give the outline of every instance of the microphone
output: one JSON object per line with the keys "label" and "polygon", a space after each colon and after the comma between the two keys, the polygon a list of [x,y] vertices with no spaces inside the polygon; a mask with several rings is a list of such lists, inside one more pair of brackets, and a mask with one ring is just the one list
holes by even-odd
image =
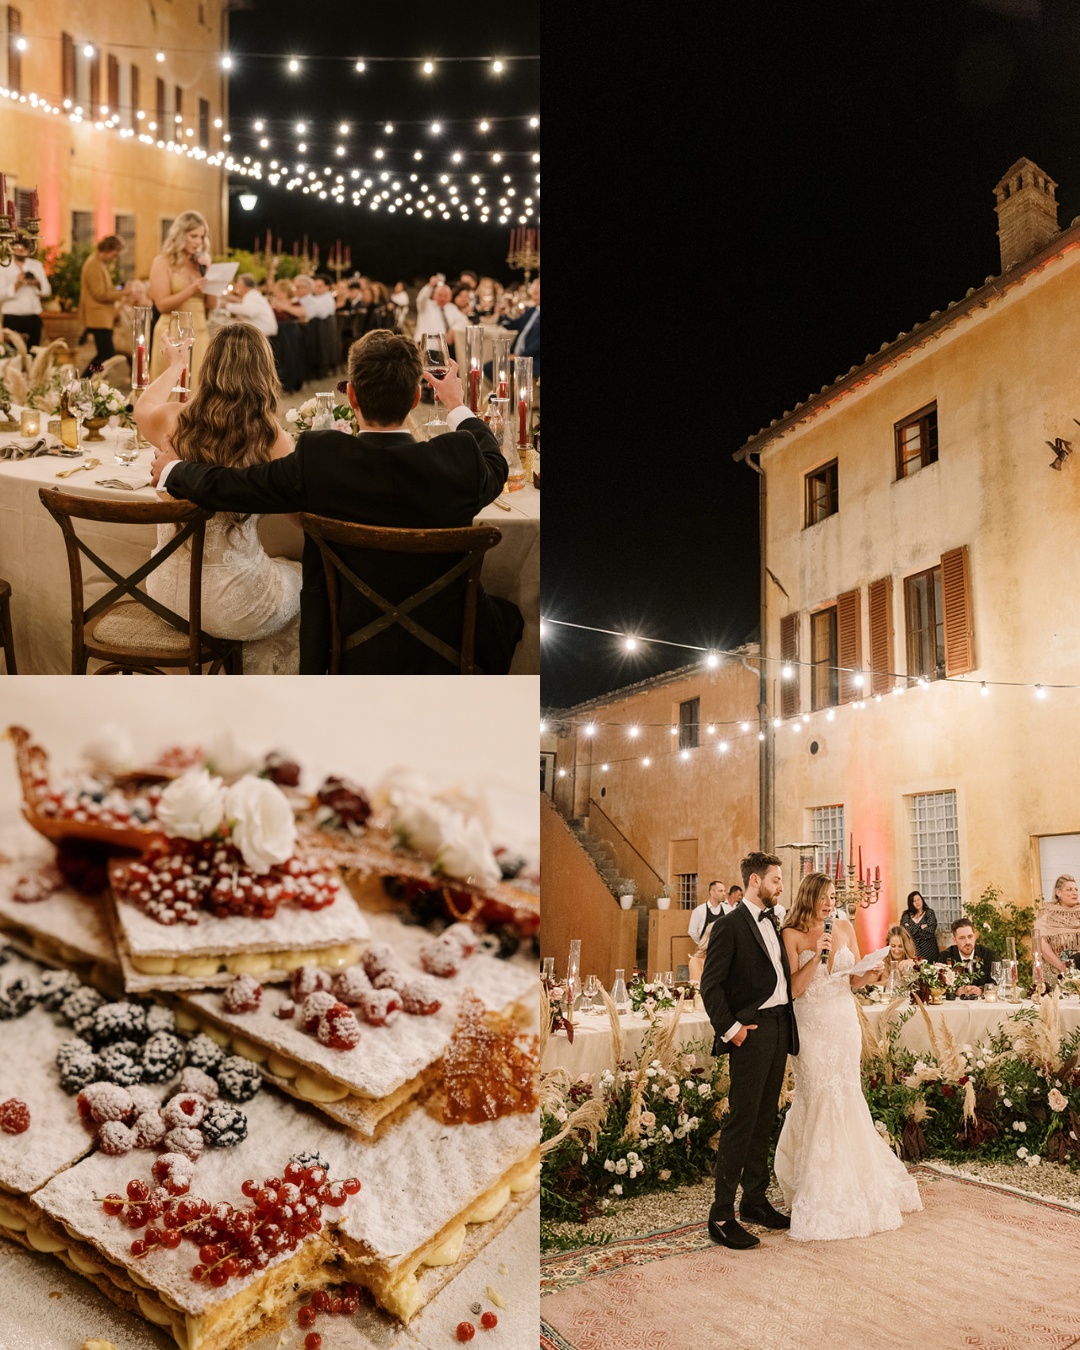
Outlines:
{"label": "microphone", "polygon": [[[826,935],[830,935],[833,927],[833,917],[830,915],[824,919],[824,929]],[[821,954],[820,964],[824,966],[827,962],[829,954],[827,950],[823,950]]]}

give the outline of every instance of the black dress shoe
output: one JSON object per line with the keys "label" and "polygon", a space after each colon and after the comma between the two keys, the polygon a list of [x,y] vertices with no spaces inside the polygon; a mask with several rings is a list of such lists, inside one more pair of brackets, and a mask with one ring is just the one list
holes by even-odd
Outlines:
{"label": "black dress shoe", "polygon": [[744,1205],[740,1206],[740,1219],[744,1222],[748,1222],[772,1229],[789,1229],[791,1222],[790,1217],[776,1210],[769,1201],[750,1206]]}
{"label": "black dress shoe", "polygon": [[760,1244],[760,1240],[741,1226],[734,1218],[724,1221],[717,1221],[710,1217],[708,1224],[709,1237],[715,1242],[735,1250],[748,1249]]}

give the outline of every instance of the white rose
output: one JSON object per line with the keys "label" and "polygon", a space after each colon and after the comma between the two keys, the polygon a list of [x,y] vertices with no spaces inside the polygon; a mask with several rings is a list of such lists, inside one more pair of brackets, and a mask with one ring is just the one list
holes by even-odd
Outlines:
{"label": "white rose", "polygon": [[118,725],[110,722],[104,725],[93,740],[84,747],[83,755],[93,770],[110,773],[122,773],[130,770],[135,764],[134,746],[130,734]]}
{"label": "white rose", "polygon": [[1067,1100],[1061,1092],[1055,1088],[1050,1090],[1048,1097],[1048,1103],[1054,1112],[1060,1112],[1065,1110],[1068,1104]]}
{"label": "white rose", "polygon": [[612,1160],[608,1159],[604,1161],[603,1167],[606,1172],[614,1172],[615,1168],[615,1164]]}
{"label": "white rose", "polygon": [[673,1102],[678,1100],[680,1095],[679,1087],[677,1084],[673,1084],[665,1090],[664,1094],[667,1099]]}
{"label": "white rose", "polygon": [[667,1169],[662,1169],[658,1175],[660,1181],[668,1181],[671,1177],[671,1172]]}
{"label": "white rose", "polygon": [[479,821],[475,819],[466,820],[461,817],[452,817],[443,842],[434,859],[434,870],[448,876],[471,880],[474,884],[490,886],[501,880],[501,871]]}
{"label": "white rose", "polygon": [[268,780],[245,775],[229,788],[226,797],[226,814],[234,821],[232,841],[240,850],[246,863],[257,873],[266,873],[274,863],[283,863],[294,854],[297,834],[295,818],[289,802],[280,788]]}
{"label": "white rose", "polygon": [[1017,1151],[1017,1157],[1021,1159],[1026,1159],[1028,1155],[1028,1150],[1024,1147],[1020,1147]]}
{"label": "white rose", "polygon": [[392,827],[395,843],[414,850],[433,859],[443,843],[451,816],[445,807],[431,798],[403,794],[395,802],[396,812]]}
{"label": "white rose", "polygon": [[261,765],[263,757],[258,751],[237,739],[231,730],[226,730],[217,736],[208,748],[206,759],[212,770],[227,779],[234,779],[253,770]]}
{"label": "white rose", "polygon": [[157,807],[157,816],[169,834],[191,839],[201,839],[211,835],[221,826],[225,810],[225,790],[221,779],[212,776],[206,769],[189,770],[167,786],[162,794]]}
{"label": "white rose", "polygon": [[655,1126],[656,1118],[654,1113],[647,1111],[642,1111],[640,1118],[643,1128],[650,1129]]}
{"label": "white rose", "polygon": [[1041,1157],[1037,1154],[1031,1154],[1027,1159],[1027,1165],[1032,1166],[1038,1166],[1041,1162]]}
{"label": "white rose", "polygon": [[294,408],[289,408],[286,413],[286,421],[289,423],[293,423],[297,422],[299,416],[297,410]]}
{"label": "white rose", "polygon": [[614,1184],[611,1188],[613,1194],[620,1196],[623,1194],[623,1189],[621,1184]]}
{"label": "white rose", "polygon": [[626,1174],[628,1167],[626,1159],[619,1159],[615,1166],[615,1172],[620,1175]]}

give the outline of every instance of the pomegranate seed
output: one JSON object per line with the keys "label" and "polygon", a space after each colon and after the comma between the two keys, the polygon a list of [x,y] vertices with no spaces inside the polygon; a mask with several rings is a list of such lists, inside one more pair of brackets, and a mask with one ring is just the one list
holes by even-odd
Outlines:
{"label": "pomegranate seed", "polygon": [[493,1329],[497,1324],[497,1315],[489,1311],[482,1314],[481,1321],[481,1326],[485,1329]]}

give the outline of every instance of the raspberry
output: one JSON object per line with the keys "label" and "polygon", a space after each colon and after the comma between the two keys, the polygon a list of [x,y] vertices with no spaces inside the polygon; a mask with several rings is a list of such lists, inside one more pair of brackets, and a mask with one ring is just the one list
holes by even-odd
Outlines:
{"label": "raspberry", "polygon": [[101,1078],[101,1067],[99,1059],[88,1042],[77,1037],[63,1042],[57,1052],[56,1065],[63,1090],[68,1093],[77,1092],[89,1084]]}
{"label": "raspberry", "polygon": [[119,1155],[129,1152],[135,1146],[134,1133],[128,1126],[117,1120],[110,1120],[103,1124],[99,1132],[99,1142],[102,1152],[111,1155]]}
{"label": "raspberry", "polygon": [[81,1116],[100,1124],[110,1121],[129,1121],[134,1115],[134,1104],[126,1088],[108,1081],[99,1081],[89,1085],[78,1094],[77,1103]]}
{"label": "raspberry", "polygon": [[188,1066],[195,1067],[215,1077],[225,1057],[224,1051],[207,1035],[200,1033],[186,1044],[186,1062]]}
{"label": "raspberry", "polygon": [[141,1059],[144,1079],[149,1082],[164,1082],[176,1076],[184,1062],[185,1054],[183,1042],[174,1034],[168,1031],[162,1030],[153,1033],[148,1039],[143,1047]]}
{"label": "raspberry", "polygon": [[195,1093],[201,1096],[208,1102],[216,1099],[219,1094],[217,1082],[209,1074],[198,1068],[188,1065],[181,1074],[178,1089],[179,1093]]}
{"label": "raspberry", "polygon": [[373,943],[363,952],[362,962],[365,973],[374,984],[378,977],[384,974],[396,972],[397,966],[396,956],[392,948],[384,943]]}
{"label": "raspberry", "polygon": [[85,985],[81,985],[75,991],[62,1001],[60,1008],[61,1014],[68,1022],[73,1024],[79,1018],[87,1014],[92,1014],[97,1008],[105,1003],[105,999],[97,990]]}
{"label": "raspberry", "polygon": [[156,1093],[151,1089],[142,1085],[131,1085],[127,1090],[133,1104],[133,1108],[136,1116],[149,1112],[157,1112],[160,1107],[160,1102]]}
{"label": "raspberry", "polygon": [[374,989],[362,997],[359,1008],[360,1015],[370,1024],[383,1026],[393,1024],[402,1008],[402,1001],[397,992],[391,989]]}
{"label": "raspberry", "polygon": [[8,1134],[15,1135],[26,1131],[30,1124],[30,1113],[26,1104],[19,1099],[12,1098],[0,1103],[0,1130]]}
{"label": "raspberry", "polygon": [[317,795],[319,803],[333,811],[342,825],[354,824],[363,825],[371,814],[371,806],[368,797],[361,788],[350,781],[336,776],[328,776],[318,791]]}
{"label": "raspberry", "polygon": [[492,1329],[497,1325],[498,1320],[497,1315],[489,1311],[482,1314],[481,1319],[481,1325],[485,1330]]}
{"label": "raspberry", "polygon": [[300,1013],[300,1021],[304,1030],[311,1033],[316,1033],[322,1015],[337,1002],[331,993],[324,990],[320,990],[308,995],[304,1000]]}
{"label": "raspberry", "polygon": [[477,950],[478,936],[470,924],[463,922],[458,922],[449,926],[442,935],[443,937],[458,942],[463,957],[469,957]]}
{"label": "raspberry", "polygon": [[185,1180],[190,1182],[194,1167],[194,1161],[184,1153],[174,1152],[167,1152],[157,1157],[152,1166],[152,1173],[156,1181],[163,1182]]}
{"label": "raspberry", "polygon": [[358,965],[349,968],[338,975],[333,982],[332,991],[338,1002],[354,1007],[359,1001],[361,996],[372,988],[371,983],[362,967]]}
{"label": "raspberry", "polygon": [[360,1040],[360,1029],[352,1010],[342,1003],[334,1003],[321,1017],[318,1027],[318,1038],[321,1043],[340,1051],[353,1049]]}
{"label": "raspberry", "polygon": [[58,869],[54,864],[47,864],[17,879],[11,893],[13,900],[23,903],[35,903],[45,899],[62,885],[62,878]]}
{"label": "raspberry", "polygon": [[291,981],[291,992],[294,1001],[301,1002],[311,994],[318,991],[330,991],[332,983],[332,979],[328,972],[314,965],[307,964],[296,969],[293,973]]}
{"label": "raspberry", "polygon": [[420,963],[425,971],[441,978],[448,978],[457,974],[463,958],[461,948],[455,940],[442,935],[423,945],[420,950]]}
{"label": "raspberry", "polygon": [[262,986],[253,976],[247,973],[242,973],[235,976],[222,995],[222,1003],[225,1010],[235,1014],[255,1011],[260,1005],[263,991]]}
{"label": "raspberry", "polygon": [[198,1158],[203,1151],[205,1142],[201,1133],[198,1129],[185,1126],[176,1126],[168,1131],[164,1138],[164,1145],[169,1152],[180,1152],[193,1161]]}
{"label": "raspberry", "polygon": [[125,1052],[121,1047],[113,1045],[103,1050],[100,1056],[101,1071],[103,1078],[124,1086],[128,1086],[139,1082],[143,1074],[142,1065]]}
{"label": "raspberry", "polygon": [[403,1010],[406,1014],[420,1016],[432,1015],[440,1009],[441,1003],[437,986],[433,980],[424,976],[408,977],[400,982],[397,988]]}
{"label": "raspberry", "polygon": [[232,1147],[240,1143],[246,1138],[248,1130],[247,1118],[238,1107],[223,1101],[216,1101],[210,1105],[201,1126],[205,1141],[208,1146],[217,1148]]}
{"label": "raspberry", "polygon": [[141,1006],[126,1001],[104,1004],[95,1009],[92,1040],[97,1048],[119,1041],[133,1041],[141,1043],[146,1039],[146,1012]]}
{"label": "raspberry", "polygon": [[457,1325],[456,1332],[457,1339],[462,1342],[470,1341],[474,1338],[475,1332],[475,1327],[471,1322],[463,1321]]}
{"label": "raspberry", "polygon": [[63,1001],[80,987],[78,979],[73,972],[65,970],[49,970],[42,973],[39,983],[41,991],[40,1000],[43,1006],[51,1011],[58,1011]]}
{"label": "raspberry", "polygon": [[160,1112],[155,1110],[145,1112],[137,1117],[132,1128],[133,1146],[137,1148],[150,1148],[154,1147],[163,1141],[167,1132],[167,1126]]}
{"label": "raspberry", "polygon": [[241,1056],[230,1056],[224,1060],[218,1075],[218,1084],[220,1092],[223,1096],[237,1102],[245,1102],[254,1097],[261,1087],[261,1075],[257,1065]]}
{"label": "raspberry", "polygon": [[161,1109],[162,1118],[169,1127],[199,1126],[206,1112],[206,1102],[200,1095],[192,1093],[182,1093],[172,1096]]}

